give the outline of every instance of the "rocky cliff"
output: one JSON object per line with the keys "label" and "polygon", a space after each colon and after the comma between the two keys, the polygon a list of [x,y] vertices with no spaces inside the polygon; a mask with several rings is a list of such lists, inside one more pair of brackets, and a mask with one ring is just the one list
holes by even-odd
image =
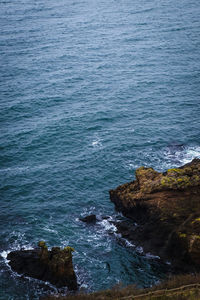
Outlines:
{"label": "rocky cliff", "polygon": [[[200,159],[194,159],[193,161],[179,168],[172,168],[163,173],[159,173],[152,168],[141,167],[135,171],[136,180],[122,185],[115,189],[110,191],[110,200],[114,203],[117,210],[122,212],[127,217],[133,220],[133,225],[126,228],[121,228],[122,236],[124,230],[126,233],[126,237],[141,244],[146,250],[166,258],[170,258],[177,268],[196,269],[200,268]],[[134,226],[135,221],[139,226]],[[118,227],[120,232],[120,223]]]}

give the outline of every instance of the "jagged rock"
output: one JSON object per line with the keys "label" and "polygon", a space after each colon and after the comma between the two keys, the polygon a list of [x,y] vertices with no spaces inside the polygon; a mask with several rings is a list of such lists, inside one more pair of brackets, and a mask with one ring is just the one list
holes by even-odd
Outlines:
{"label": "jagged rock", "polygon": [[58,247],[54,247],[49,251],[44,241],[40,241],[38,244],[39,248],[31,250],[25,250],[13,251],[8,254],[7,259],[9,260],[9,264],[13,270],[20,274],[38,279],[44,281],[48,281],[57,287],[67,286],[69,290],[77,290],[77,281],[72,262],[72,252],[75,250],[69,246],[62,249]]}
{"label": "jagged rock", "polygon": [[179,168],[170,169],[163,173],[160,173],[151,168],[142,167],[136,170],[136,180],[120,186],[116,189],[110,191],[110,199],[114,203],[117,210],[122,212],[127,217],[141,225],[137,227],[130,233],[131,239],[141,243],[146,251],[150,251],[161,256],[170,257],[175,264],[180,266],[180,262],[184,267],[196,266],[200,266],[200,159],[194,159],[193,161]]}
{"label": "jagged rock", "polygon": [[96,215],[92,214],[85,217],[81,218],[80,219],[80,220],[89,224],[90,223],[91,224],[92,222],[92,224],[96,223],[97,219],[96,220]]}

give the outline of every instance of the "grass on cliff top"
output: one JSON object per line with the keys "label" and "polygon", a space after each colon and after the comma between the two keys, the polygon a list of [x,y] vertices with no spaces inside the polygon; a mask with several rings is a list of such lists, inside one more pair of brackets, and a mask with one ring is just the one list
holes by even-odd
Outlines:
{"label": "grass on cliff top", "polygon": [[[136,299],[140,300],[142,299],[147,300],[145,299],[158,300],[156,299],[163,300],[173,299],[176,300],[200,300],[200,288],[191,287],[187,288],[182,288],[176,291],[168,291],[175,288],[183,287],[187,285],[196,284],[200,284],[200,274],[191,275],[189,274],[187,275],[177,275],[170,278],[169,280],[162,282],[158,285],[151,288],[143,289],[138,289],[135,285],[131,285],[124,288],[117,286],[113,287],[112,289],[93,293],[91,294],[87,294],[79,293],[75,295],[66,296],[62,296],[56,295],[43,298],[40,300],[93,300],[116,299],[114,300],[121,299]],[[142,296],[141,294],[151,293],[152,291],[152,296],[151,294]],[[161,291],[157,294],[153,294],[156,291]],[[138,297],[139,294],[142,297]]]}

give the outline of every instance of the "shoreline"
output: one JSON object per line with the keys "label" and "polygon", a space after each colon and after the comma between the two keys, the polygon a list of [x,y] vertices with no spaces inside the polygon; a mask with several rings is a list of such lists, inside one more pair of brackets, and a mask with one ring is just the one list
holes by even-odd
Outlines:
{"label": "shoreline", "polygon": [[[109,217],[104,216],[101,221],[106,220],[111,226],[115,226],[114,235],[120,234],[120,238],[129,243],[132,243],[134,250],[138,250],[140,254],[159,262],[162,265],[166,267],[166,273],[169,276],[176,274],[174,278],[175,282],[180,277],[194,279],[193,275],[183,275],[191,273],[198,274],[200,270],[200,262],[199,258],[200,248],[199,236],[200,232],[200,159],[195,159],[191,162],[178,168],[170,169],[163,173],[160,173],[151,168],[142,167],[136,170],[136,180],[130,182],[122,185],[110,191],[110,199],[115,205],[116,210],[121,212],[126,219],[119,221],[109,220]],[[74,249],[68,246],[62,250],[57,247],[53,247],[49,253],[44,241],[38,243],[42,250],[22,250],[8,253],[7,259],[16,255],[25,255],[25,261],[28,254],[35,256],[35,252],[45,266],[51,263],[51,252],[57,254],[65,255],[65,249]],[[93,226],[99,221],[94,214],[80,219],[82,221]],[[93,295],[103,294],[107,292],[102,291],[91,294]],[[132,285],[136,293],[146,290],[136,289]],[[79,300],[79,291],[73,296]],[[148,290],[151,291],[158,288],[155,286]],[[57,270],[57,262],[54,269],[53,265],[53,271]],[[68,264],[68,253],[65,260]],[[66,273],[62,267],[62,273]],[[161,282],[158,286],[166,283]],[[70,255],[70,266],[72,260]],[[22,260],[22,269],[24,268]],[[64,282],[61,276],[60,280]],[[45,299],[54,299],[46,297]],[[60,299],[66,299],[61,297]],[[24,273],[24,271],[19,272]]]}

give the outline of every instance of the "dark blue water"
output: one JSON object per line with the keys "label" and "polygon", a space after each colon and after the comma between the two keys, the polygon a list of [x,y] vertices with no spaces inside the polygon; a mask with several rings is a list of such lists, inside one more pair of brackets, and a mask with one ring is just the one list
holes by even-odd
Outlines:
{"label": "dark blue water", "polygon": [[40,1],[26,0],[12,1],[6,0],[0,2],[0,129],[1,133],[0,164],[1,185],[0,220],[0,299],[36,299],[50,288],[38,281],[19,277],[8,268],[5,258],[7,252],[14,249],[34,247],[40,239],[46,240],[49,246],[62,246],[69,245],[75,248],[74,262],[80,286],[88,291],[108,288],[120,282],[124,284],[134,283],[141,287],[154,284],[166,275],[163,267],[155,260],[149,256],[142,255],[140,250],[123,241],[115,233],[115,227],[110,225],[109,221],[99,221],[95,227],[88,226],[79,221],[79,217],[94,212],[100,219],[104,214],[112,219],[119,218],[110,202],[108,191],[120,184],[133,179],[135,169],[142,165],[152,166],[159,170],[164,170],[168,167],[180,165],[200,155],[200,23],[199,15],[200,7],[199,0],[164,1],[148,0],[81,0],[56,0]]}

